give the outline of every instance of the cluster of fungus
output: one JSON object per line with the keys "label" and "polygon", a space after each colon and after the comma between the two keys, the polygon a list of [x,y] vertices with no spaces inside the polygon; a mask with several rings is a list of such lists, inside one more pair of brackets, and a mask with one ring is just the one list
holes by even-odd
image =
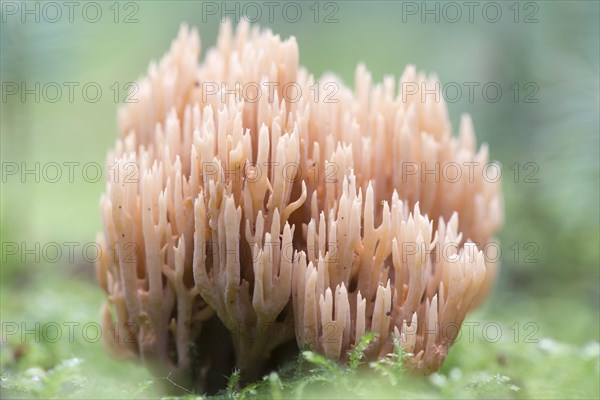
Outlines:
{"label": "cluster of fungus", "polygon": [[[167,54],[138,81],[137,103],[125,104],[119,111],[120,136],[106,163],[110,169],[101,203],[104,231],[99,240],[104,250],[97,266],[98,280],[107,293],[102,322],[120,332],[106,340],[114,353],[139,359],[160,370],[180,373],[206,388],[211,370],[239,368],[249,376],[256,376],[282,346],[294,342],[341,362],[367,331],[376,337],[365,353],[367,359],[386,357],[397,340],[408,355],[406,365],[424,373],[435,371],[443,361],[469,309],[481,301],[495,278],[496,265],[478,250],[490,242],[502,221],[502,201],[499,183],[485,178],[483,171],[488,162],[487,147],[476,148],[470,117],[462,116],[458,137],[454,137],[443,100],[402,90],[407,82],[435,86],[436,80],[407,67],[397,84],[391,76],[374,85],[365,66],[357,67],[353,91],[333,74],[317,80],[300,66],[296,39],[285,39],[241,22],[234,33],[229,23],[223,23],[216,48],[210,49],[199,66],[200,44],[198,33],[183,26]],[[430,171],[448,165],[469,166],[470,173],[455,174],[452,179],[414,171]]]}

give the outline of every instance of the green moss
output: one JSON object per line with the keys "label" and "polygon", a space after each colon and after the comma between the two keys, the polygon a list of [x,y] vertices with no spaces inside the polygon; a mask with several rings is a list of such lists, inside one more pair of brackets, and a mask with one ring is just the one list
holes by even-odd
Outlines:
{"label": "green moss", "polygon": [[[466,329],[452,348],[442,370],[430,376],[417,376],[403,368],[404,354],[399,346],[387,359],[364,364],[362,354],[373,338],[368,333],[349,357],[349,366],[341,366],[312,351],[303,351],[297,358],[256,382],[240,388],[240,371],[233,371],[225,390],[213,399],[286,398],[451,398],[503,398],[512,399],[557,398],[599,398],[599,345],[596,340],[580,345],[556,341],[541,335],[525,336],[521,327],[520,335],[515,337],[516,326],[498,322],[503,336],[496,341],[492,329],[485,335],[475,328],[471,337]],[[168,377],[152,377],[143,367],[133,363],[113,360],[105,352],[101,343],[88,341],[76,329],[72,343],[67,336],[57,340],[48,327],[51,322],[64,326],[69,321],[98,320],[98,307],[102,294],[93,283],[67,277],[49,270],[40,274],[19,291],[6,287],[1,288],[9,292],[12,300],[3,311],[3,337],[1,357],[1,398],[153,398],[165,396],[168,389],[183,391]],[[33,328],[35,321],[40,322],[39,336],[31,332],[23,342],[19,334],[7,334],[6,324],[17,315],[19,323],[24,320]],[[484,312],[478,312],[471,321],[475,327],[490,324]],[[45,307],[30,299],[34,290],[43,296]],[[202,395],[190,393],[180,399],[196,399]],[[41,287],[53,288],[39,293]]]}

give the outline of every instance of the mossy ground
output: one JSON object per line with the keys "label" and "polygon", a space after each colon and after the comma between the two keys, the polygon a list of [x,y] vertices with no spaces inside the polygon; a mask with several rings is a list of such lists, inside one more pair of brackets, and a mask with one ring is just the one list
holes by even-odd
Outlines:
{"label": "mossy ground", "polygon": [[[435,398],[499,398],[518,399],[559,398],[598,398],[600,394],[599,345],[597,341],[585,341],[578,344],[553,339],[544,324],[527,324],[526,319],[489,319],[489,307],[471,315],[465,328],[440,371],[430,376],[418,376],[402,367],[402,353],[391,354],[389,359],[375,363],[362,363],[360,350],[353,353],[350,366],[340,366],[310,351],[304,351],[295,359],[257,382],[241,387],[238,372],[231,373],[228,387],[214,398],[234,399],[263,398]],[[182,398],[200,398],[202,394],[188,393],[168,376],[154,377],[143,367],[134,363],[115,360],[107,355],[97,334],[98,306],[102,299],[102,292],[86,277],[67,275],[49,268],[22,281],[19,289],[2,287],[3,317],[1,365],[1,398],[154,398],[168,396],[170,391],[182,393]],[[19,315],[16,334],[10,316]],[[571,325],[570,329],[576,330],[585,328]],[[18,275],[12,277],[13,282],[20,279]]]}

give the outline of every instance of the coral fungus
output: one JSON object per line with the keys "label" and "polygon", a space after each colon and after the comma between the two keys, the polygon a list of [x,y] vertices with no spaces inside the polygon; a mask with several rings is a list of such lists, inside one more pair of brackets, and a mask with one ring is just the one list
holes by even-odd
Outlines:
{"label": "coral fungus", "polygon": [[[485,178],[484,169],[489,159],[486,145],[477,150],[470,117],[462,116],[458,137],[453,136],[444,101],[405,90],[408,84],[434,84],[436,80],[407,67],[397,84],[390,76],[375,85],[364,65],[357,68],[354,91],[330,74],[317,81],[300,66],[296,39],[285,39],[240,22],[234,35],[230,23],[224,23],[217,43],[199,66],[200,46],[198,33],[183,26],[168,53],[139,80],[138,102],[122,106],[119,114],[120,136],[108,157],[106,191],[101,200],[104,225],[102,257],[97,266],[99,281],[109,295],[103,310],[104,324],[118,326],[120,335],[107,341],[115,352],[144,360],[157,367],[190,376],[202,386],[208,374],[230,353],[231,361],[222,368],[238,367],[250,375],[258,373],[279,346],[294,340],[342,363],[365,332],[376,334],[365,355],[373,360],[389,353],[395,336],[409,355],[407,365],[427,373],[439,368],[468,311],[484,297],[494,279],[496,265],[478,250],[491,241],[502,220],[501,184]],[[223,326],[222,336],[215,339],[207,327]],[[447,165],[459,171],[450,176],[439,176]]]}

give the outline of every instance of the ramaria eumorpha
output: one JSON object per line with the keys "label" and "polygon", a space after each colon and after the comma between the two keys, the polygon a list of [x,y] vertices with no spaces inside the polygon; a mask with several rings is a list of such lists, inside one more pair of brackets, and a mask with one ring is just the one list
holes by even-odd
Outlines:
{"label": "ramaria eumorpha", "polygon": [[[395,336],[410,356],[406,364],[425,372],[435,371],[442,363],[468,310],[483,299],[495,277],[496,265],[478,250],[490,242],[503,217],[500,183],[484,178],[489,153],[485,145],[477,150],[470,117],[462,116],[458,137],[453,136],[442,95],[424,97],[412,87],[435,87],[436,80],[407,67],[397,85],[391,76],[375,86],[365,66],[357,66],[354,91],[330,74],[317,81],[300,65],[296,39],[282,40],[271,32],[240,23],[234,36],[229,23],[223,24],[217,44],[199,65],[200,46],[198,33],[183,26],[167,54],[138,81],[137,102],[122,106],[119,115],[120,136],[108,157],[106,191],[101,201],[104,224],[102,257],[98,263],[98,278],[108,295],[103,311],[104,322],[122,332],[106,340],[116,352],[141,359],[159,370],[177,372],[203,387],[212,370],[221,368],[224,375],[235,365],[249,376],[258,374],[277,348],[293,340],[341,362],[366,331],[377,335],[365,355],[370,358],[386,357]],[[459,169],[450,178],[441,175],[448,165]]]}

